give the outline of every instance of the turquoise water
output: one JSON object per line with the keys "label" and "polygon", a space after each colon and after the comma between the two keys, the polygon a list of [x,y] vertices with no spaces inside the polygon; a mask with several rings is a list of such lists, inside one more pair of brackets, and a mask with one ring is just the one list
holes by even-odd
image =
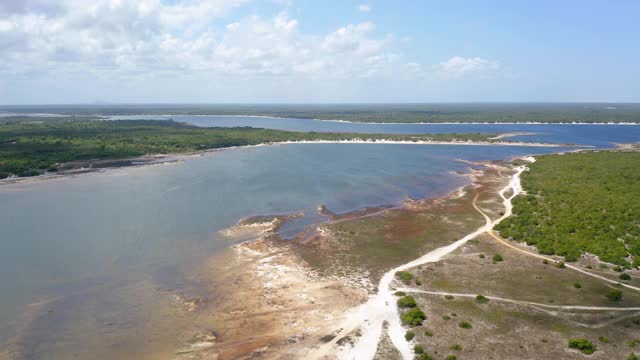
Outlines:
{"label": "turquoise water", "polygon": [[[457,160],[501,160],[516,156],[566,150],[562,148],[551,148],[357,144],[295,144],[233,149],[191,157],[177,163],[120,169],[50,180],[0,186],[0,341],[0,351],[18,343],[25,358],[69,358],[73,354],[96,350],[96,354],[106,354],[110,351],[153,345],[163,337],[117,337],[115,333],[140,333],[152,327],[171,336],[162,316],[144,312],[153,307],[152,300],[135,300],[138,288],[150,283],[156,288],[178,289],[190,286],[184,274],[213,253],[230,245],[230,241],[219,236],[217,231],[233,225],[243,216],[305,212],[307,218],[292,225],[290,232],[317,218],[316,209],[321,203],[337,213],[368,206],[400,202],[408,196],[417,198],[439,196],[465,184],[467,179],[452,172],[467,172],[468,165]],[[598,132],[579,132],[578,138],[589,137],[589,143],[607,143],[631,137],[638,142],[637,127],[597,126]],[[34,315],[32,303],[47,301],[45,314]],[[561,142],[572,142],[559,131],[545,135]],[[100,338],[87,341],[87,333]],[[114,323],[120,326],[118,331],[111,330]],[[524,131],[509,128],[505,131]]]}

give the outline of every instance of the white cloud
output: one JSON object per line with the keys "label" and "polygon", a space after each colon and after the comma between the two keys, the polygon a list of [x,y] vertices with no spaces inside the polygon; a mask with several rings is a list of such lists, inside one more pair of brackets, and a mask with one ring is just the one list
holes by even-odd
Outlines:
{"label": "white cloud", "polygon": [[466,58],[459,56],[454,56],[436,66],[436,68],[442,76],[450,78],[459,78],[469,76],[476,76],[485,77],[490,76],[496,73],[500,66],[497,62],[481,58],[480,57]]}
{"label": "white cloud", "polygon": [[371,9],[370,5],[366,4],[360,4],[358,7],[358,9],[360,12],[367,13],[371,11]]}

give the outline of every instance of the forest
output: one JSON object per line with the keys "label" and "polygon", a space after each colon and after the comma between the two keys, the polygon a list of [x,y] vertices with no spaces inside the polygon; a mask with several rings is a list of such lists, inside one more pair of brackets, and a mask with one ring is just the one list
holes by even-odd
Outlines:
{"label": "forest", "polygon": [[237,146],[286,141],[317,140],[346,140],[360,138],[379,140],[414,141],[445,141],[460,140],[487,141],[496,134],[438,134],[402,135],[304,132],[285,131],[245,127],[223,128],[203,128],[173,121],[151,120],[120,121],[76,119],[72,120],[25,118],[9,120],[5,119],[0,125],[0,179],[14,175],[20,177],[33,176],[61,170],[61,165],[68,162],[81,160],[120,159],[153,154],[175,154]]}
{"label": "forest", "polygon": [[629,268],[640,266],[640,152],[595,151],[587,152],[540,156],[535,163],[529,165],[530,169],[522,174],[522,184],[526,194],[518,196],[514,201],[513,215],[497,225],[496,229],[504,237],[536,246],[541,254],[564,256],[566,261],[575,261],[584,253],[596,254],[601,260]]}

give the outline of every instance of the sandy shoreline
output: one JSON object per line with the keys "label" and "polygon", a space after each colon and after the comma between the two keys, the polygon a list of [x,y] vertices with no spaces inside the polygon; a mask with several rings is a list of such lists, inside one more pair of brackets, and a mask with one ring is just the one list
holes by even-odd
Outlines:
{"label": "sandy shoreline", "polygon": [[120,117],[131,116],[149,116],[164,117],[181,116],[204,117],[238,117],[261,118],[273,119],[296,120],[307,120],[331,122],[359,124],[401,125],[517,125],[521,124],[526,125],[640,125],[640,122],[596,122],[592,123],[586,122],[370,122],[335,119],[301,118],[284,117],[264,115],[243,115],[239,114],[229,115],[209,114],[211,115],[199,114],[194,115],[182,114],[167,114],[145,115],[138,114],[120,115],[102,115],[94,114],[91,116],[96,116],[109,119]]}
{"label": "sandy shoreline", "polygon": [[[535,147],[592,147],[586,145],[543,143],[499,141],[494,142],[488,141],[403,141],[368,139],[356,139],[348,140],[313,140],[276,142],[251,145],[236,146],[184,153],[170,154],[156,154],[124,159],[110,159],[91,161],[85,161],[87,167],[82,167],[74,169],[30,177],[11,177],[4,179],[0,179],[0,186],[9,184],[48,180],[53,179],[120,168],[154,165],[160,165],[180,161],[193,156],[201,156],[210,153],[234,149],[261,147],[266,146],[301,144],[371,144],[394,145],[448,145],[471,146],[512,146]],[[497,135],[494,139],[511,136],[517,136],[510,133]],[[95,166],[103,163],[120,163],[112,166]]]}

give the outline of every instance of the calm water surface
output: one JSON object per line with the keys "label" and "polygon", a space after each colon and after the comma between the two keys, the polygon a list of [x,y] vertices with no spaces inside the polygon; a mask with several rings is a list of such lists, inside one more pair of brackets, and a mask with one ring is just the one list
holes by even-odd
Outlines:
{"label": "calm water surface", "polygon": [[[150,356],[149,349],[179,347],[184,326],[197,320],[167,312],[164,298],[157,296],[158,289],[183,289],[192,286],[184,275],[210,255],[230,245],[230,241],[219,236],[218,231],[235,224],[240,218],[251,215],[304,212],[313,220],[318,205],[325,204],[333,211],[342,212],[365,206],[399,202],[407,197],[440,196],[464,184],[468,180],[452,172],[467,170],[468,166],[456,159],[475,160],[506,159],[514,156],[564,150],[552,148],[405,145],[299,144],[268,146],[220,151],[170,164],[121,169],[45,181],[0,186],[0,358],[4,350],[32,359],[99,358],[137,358]],[[496,132],[529,131],[540,133],[532,139],[543,141],[574,142],[604,146],[611,142],[640,141],[639,126],[506,126],[480,125],[481,129],[460,125],[432,125],[391,128],[381,125],[330,123],[331,131],[401,132]],[[255,125],[263,118],[214,118],[193,117],[203,126]],[[328,130],[302,127],[312,125],[306,123],[283,128],[297,130]],[[263,127],[276,127],[282,119],[275,119]],[[289,232],[306,223],[300,220]]]}

